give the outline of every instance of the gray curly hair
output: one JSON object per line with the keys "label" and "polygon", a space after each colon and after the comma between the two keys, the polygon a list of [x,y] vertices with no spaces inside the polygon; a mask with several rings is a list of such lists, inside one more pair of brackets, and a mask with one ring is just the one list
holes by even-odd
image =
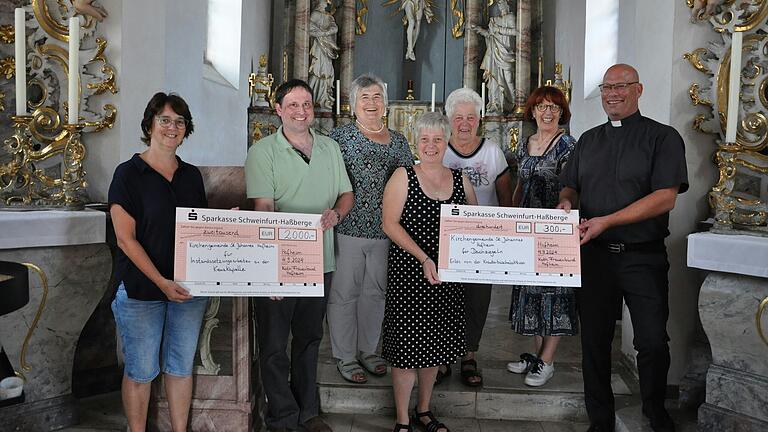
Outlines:
{"label": "gray curly hair", "polygon": [[385,111],[388,105],[388,98],[384,83],[379,77],[371,74],[363,74],[355,79],[351,84],[349,92],[350,104],[351,113],[354,113],[355,106],[357,98],[357,93],[362,89],[369,87],[373,85],[378,85],[381,89]]}

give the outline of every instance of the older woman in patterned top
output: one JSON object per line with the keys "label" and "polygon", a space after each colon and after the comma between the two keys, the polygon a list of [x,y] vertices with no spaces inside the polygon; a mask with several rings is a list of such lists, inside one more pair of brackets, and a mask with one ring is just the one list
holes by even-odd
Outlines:
{"label": "older woman in patterned top", "polygon": [[353,81],[350,90],[350,104],[353,108],[355,122],[334,129],[329,136],[339,143],[356,198],[354,208],[336,228],[337,241],[336,258],[337,266],[334,276],[334,282],[329,295],[327,310],[333,356],[337,359],[337,368],[344,379],[354,383],[363,383],[367,381],[366,371],[379,377],[387,373],[387,365],[376,352],[381,333],[387,278],[387,259],[390,241],[382,229],[381,212],[385,184],[397,167],[413,165],[413,156],[403,135],[384,126],[383,119],[387,104],[387,97],[383,83],[378,77],[363,75]]}

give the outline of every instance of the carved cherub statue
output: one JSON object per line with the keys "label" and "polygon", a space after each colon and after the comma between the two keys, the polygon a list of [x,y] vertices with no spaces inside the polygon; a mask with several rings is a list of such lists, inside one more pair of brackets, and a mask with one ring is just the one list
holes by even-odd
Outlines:
{"label": "carved cherub statue", "polygon": [[691,14],[691,21],[703,20],[706,19],[714,14],[716,10],[716,7],[724,3],[724,0],[693,0],[693,4]]}
{"label": "carved cherub statue", "polygon": [[109,15],[103,6],[97,4],[93,4],[93,0],[73,0],[73,5],[76,11],[80,14],[90,16],[100,22]]}

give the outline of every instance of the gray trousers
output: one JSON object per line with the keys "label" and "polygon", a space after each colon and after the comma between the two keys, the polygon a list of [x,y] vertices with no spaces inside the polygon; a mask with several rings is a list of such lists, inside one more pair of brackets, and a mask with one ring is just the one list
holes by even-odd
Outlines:
{"label": "gray trousers", "polygon": [[328,299],[327,315],[333,356],[338,359],[348,361],[355,359],[358,352],[375,353],[379,342],[384,314],[385,295],[387,279],[387,264],[390,241],[386,239],[369,239],[336,234],[336,268],[332,287]]}
{"label": "gray trousers", "polygon": [[470,352],[477,352],[487,317],[491,296],[492,284],[476,284],[464,283],[465,289],[466,334],[467,350]]}
{"label": "gray trousers", "polygon": [[[272,300],[267,297],[260,297],[253,300],[256,315],[260,369],[263,386],[267,399],[266,425],[270,428],[283,428],[296,429],[298,425],[319,414],[319,406],[317,382],[317,370],[319,346],[323,335],[323,319],[325,314],[327,293],[332,281],[332,271],[324,274],[324,280],[326,297],[287,297],[278,301]],[[292,335],[290,360],[286,352],[289,334]]]}

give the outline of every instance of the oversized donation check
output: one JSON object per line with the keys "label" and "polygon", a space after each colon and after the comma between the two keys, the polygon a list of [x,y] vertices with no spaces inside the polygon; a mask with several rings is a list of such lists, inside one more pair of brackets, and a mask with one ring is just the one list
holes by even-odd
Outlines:
{"label": "oversized donation check", "polygon": [[324,296],[323,264],[323,234],[320,228],[320,215],[267,212],[177,208],[176,215],[174,280],[188,289],[192,295],[207,296]]}
{"label": "oversized donation check", "polygon": [[443,204],[441,208],[438,269],[441,280],[458,282],[521,285],[562,286],[581,287],[580,254],[578,226],[579,218],[577,209],[567,213],[563,210],[512,208],[454,205]]}

